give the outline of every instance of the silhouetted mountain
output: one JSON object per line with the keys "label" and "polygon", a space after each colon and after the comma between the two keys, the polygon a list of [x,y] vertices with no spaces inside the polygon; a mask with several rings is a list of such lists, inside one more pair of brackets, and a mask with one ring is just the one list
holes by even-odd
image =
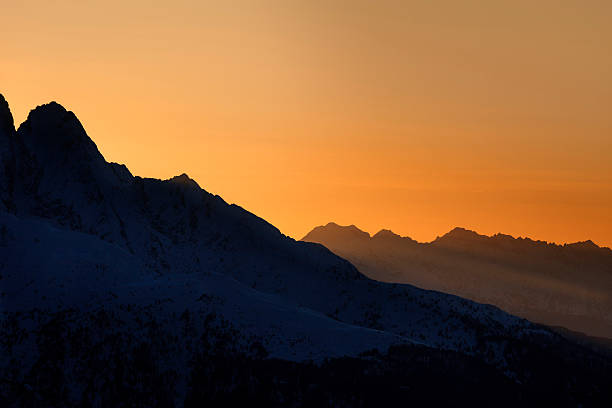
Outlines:
{"label": "silhouetted mountain", "polygon": [[608,248],[602,248],[590,241],[559,245],[501,234],[489,237],[459,227],[429,243],[419,243],[409,238],[399,236],[387,230],[383,230],[371,237],[362,231],[356,232],[350,226],[351,234],[360,236],[359,241],[348,239],[343,231],[350,228],[329,224],[324,227],[317,227],[302,239],[306,241],[321,243],[337,254],[352,262],[362,272],[370,278],[386,282],[410,283],[419,287],[459,295],[479,302],[493,304],[513,314],[548,325],[561,326],[595,336],[612,338],[612,259],[612,251]]}
{"label": "silhouetted mountain", "polygon": [[[260,218],[205,191],[185,174],[164,181],[133,176],[125,166],[106,162],[73,113],[54,103],[36,107],[16,132],[6,104],[0,104],[4,126],[0,135],[3,206],[0,210],[0,322],[1,329],[0,398],[1,406],[232,405],[247,403],[274,405],[360,405],[383,401],[389,403],[467,403],[505,405],[555,403],[595,403],[612,397],[603,384],[612,362],[605,357],[567,341],[551,331],[490,306],[411,286],[377,282],[364,277],[356,268],[321,245],[294,241]],[[354,226],[347,233],[363,237]]]}
{"label": "silhouetted mountain", "polygon": [[12,115],[9,108],[8,103],[0,93],[0,180],[6,181],[0,185],[0,209],[6,209],[8,200],[12,193],[13,186],[11,182],[13,178],[11,172],[14,166],[13,161],[13,149],[12,142],[14,138],[15,129]]}

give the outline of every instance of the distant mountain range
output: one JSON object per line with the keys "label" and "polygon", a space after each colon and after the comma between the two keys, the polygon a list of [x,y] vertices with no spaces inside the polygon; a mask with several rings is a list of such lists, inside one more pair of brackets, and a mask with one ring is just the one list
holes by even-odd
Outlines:
{"label": "distant mountain range", "polygon": [[482,303],[493,304],[510,313],[552,326],[560,326],[592,336],[612,338],[612,249],[599,247],[590,241],[559,245],[501,234],[489,237],[459,227],[429,243],[420,243],[408,237],[402,237],[388,230],[383,230],[372,236],[354,226],[340,226],[334,223],[315,228],[303,238],[304,241],[320,243],[352,263],[367,276],[378,281],[408,283],[421,288],[451,293]]}
{"label": "distant mountain range", "polygon": [[541,326],[502,311],[496,307],[406,285],[377,282],[361,274],[353,265],[317,243],[296,242],[262,219],[207,192],[185,174],[164,181],[133,176],[124,165],[106,162],[73,113],[54,102],[35,108],[16,131],[7,102],[0,95],[0,406],[235,406],[239,404],[270,406],[314,406],[475,404],[490,406],[594,404],[612,400],[612,391],[607,387],[612,360],[568,340]]}

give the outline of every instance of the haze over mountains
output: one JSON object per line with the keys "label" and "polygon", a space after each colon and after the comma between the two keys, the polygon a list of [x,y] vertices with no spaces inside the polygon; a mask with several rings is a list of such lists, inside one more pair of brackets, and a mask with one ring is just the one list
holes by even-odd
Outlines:
{"label": "haze over mountains", "polygon": [[392,402],[448,403],[460,401],[489,405],[595,403],[612,398],[607,386],[612,360],[567,341],[543,327],[490,306],[441,293],[368,279],[347,261],[318,244],[294,241],[260,218],[205,191],[185,174],[164,181],[133,176],[123,164],[107,163],[74,114],[54,102],[35,108],[16,131],[7,102],[0,94],[0,341],[0,406],[115,405],[157,406],[252,403],[275,405],[353,405]]}
{"label": "haze over mountains", "polygon": [[612,338],[612,249],[599,247],[590,241],[559,245],[501,234],[488,237],[459,227],[429,243],[420,243],[408,237],[402,237],[388,230],[383,230],[372,236],[354,226],[345,227],[330,223],[314,229],[304,237],[304,241],[321,243],[337,254],[347,259],[367,276],[378,281],[408,283],[423,288],[454,294],[483,303],[493,304],[510,313],[549,325],[560,326],[593,336]]}

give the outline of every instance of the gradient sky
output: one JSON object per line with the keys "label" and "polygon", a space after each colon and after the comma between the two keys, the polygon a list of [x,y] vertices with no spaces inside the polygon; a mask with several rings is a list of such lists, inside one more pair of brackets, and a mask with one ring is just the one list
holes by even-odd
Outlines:
{"label": "gradient sky", "polygon": [[207,190],[248,209],[298,240],[314,226],[331,222],[356,225],[373,233],[384,227],[419,240],[430,240],[458,225],[488,234],[500,232],[558,242],[589,240],[612,247],[612,4],[609,0],[327,1],[29,1],[3,2],[0,17],[0,88],[19,124],[33,107],[54,99],[76,113],[107,160],[125,163],[135,175],[165,178],[186,172]]}

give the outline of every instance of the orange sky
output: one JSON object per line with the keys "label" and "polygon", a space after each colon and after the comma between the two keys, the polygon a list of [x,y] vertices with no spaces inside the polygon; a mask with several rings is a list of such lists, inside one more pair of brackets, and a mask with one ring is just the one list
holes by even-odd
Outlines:
{"label": "orange sky", "polygon": [[0,86],[19,124],[35,105],[55,100],[74,111],[108,160],[124,163],[137,175],[165,178],[186,172],[204,188],[259,215],[295,238],[328,221],[356,225],[373,233],[384,227],[419,240],[430,240],[458,225],[488,234],[501,232],[559,242],[591,239],[602,245],[612,246],[612,2],[607,0],[467,1],[199,1],[32,1],[3,3],[0,15]]}

